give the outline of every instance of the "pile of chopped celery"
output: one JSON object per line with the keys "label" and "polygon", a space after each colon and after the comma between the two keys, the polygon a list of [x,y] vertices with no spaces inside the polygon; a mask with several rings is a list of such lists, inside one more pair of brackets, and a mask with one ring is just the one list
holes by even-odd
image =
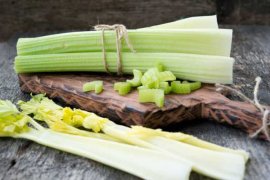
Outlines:
{"label": "pile of chopped celery", "polygon": [[[96,114],[79,109],[72,109],[68,107],[62,107],[56,104],[51,100],[40,94],[32,97],[30,101],[19,101],[18,104],[20,111],[9,101],[0,100],[0,136],[4,137],[23,138],[31,140],[43,145],[92,159],[135,175],[144,179],[159,179],[163,180],[172,179],[188,179],[190,174],[191,170],[209,177],[220,179],[233,179],[240,180],[244,178],[245,164],[249,157],[247,152],[240,150],[235,150],[223,147],[201,140],[189,135],[178,132],[174,133],[163,131],[159,129],[156,130],[139,126],[132,126],[131,128],[116,124],[108,119],[96,115]],[[46,123],[48,128],[41,125],[36,121],[41,121]]]}
{"label": "pile of chopped celery", "polygon": [[[122,42],[121,47],[121,60],[123,73],[131,75],[134,69],[144,72],[151,68],[155,63],[160,62],[179,79],[193,81],[199,81],[205,83],[219,83],[228,84],[232,83],[233,65],[234,59],[230,57],[232,38],[232,30],[228,29],[219,29],[216,16],[201,16],[184,19],[165,24],[134,30],[128,30],[128,37],[137,53],[132,53],[126,43]],[[50,72],[72,72],[76,71],[87,72],[105,72],[108,70],[113,73],[118,71],[115,40],[116,36],[114,31],[104,31],[104,49],[101,37],[101,32],[96,31],[76,32],[58,34],[33,38],[19,38],[17,45],[17,52],[18,56],[15,59],[15,69],[17,73]],[[130,82],[132,86],[137,86],[136,79]],[[104,57],[106,57],[106,69],[104,66]],[[102,54],[105,47],[106,55]]]}
{"label": "pile of chopped celery", "polygon": [[[165,67],[159,63],[153,68],[148,69],[144,74],[138,70],[133,70],[134,78],[125,82],[119,82],[124,84],[129,88],[124,87],[120,87],[117,89],[120,95],[124,95],[131,91],[131,87],[137,87],[138,93],[139,102],[143,103],[148,102],[153,102],[159,107],[163,107],[164,103],[165,94],[175,93],[178,94],[188,94],[195,90],[199,89],[201,86],[201,82],[192,82],[184,81],[181,83],[180,81],[176,81],[176,76],[170,71],[164,71]],[[120,91],[125,91],[125,93],[121,94]],[[118,83],[114,84],[117,85]]]}
{"label": "pile of chopped celery", "polygon": [[[134,88],[138,88],[138,98],[139,102],[144,103],[151,102],[155,103],[159,107],[164,107],[165,95],[172,93],[179,94],[188,94],[200,88],[201,86],[201,82],[176,81],[176,76],[170,71],[164,71],[165,67],[159,63],[155,67],[148,69],[144,74],[140,70],[134,69],[132,74],[134,75],[133,79],[129,79],[124,82],[118,82],[114,83],[114,90],[118,92],[119,95],[126,95]],[[96,95],[101,92],[103,88],[102,81],[93,81],[83,84],[83,91],[86,92],[91,90],[95,90]],[[97,86],[99,89],[99,91],[96,90]]]}

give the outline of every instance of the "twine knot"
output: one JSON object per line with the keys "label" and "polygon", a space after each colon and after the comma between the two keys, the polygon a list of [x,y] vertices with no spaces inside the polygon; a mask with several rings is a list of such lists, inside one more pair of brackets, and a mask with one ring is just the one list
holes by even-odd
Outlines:
{"label": "twine knot", "polygon": [[255,137],[262,132],[264,133],[268,141],[270,141],[270,134],[268,126],[270,125],[270,120],[269,122],[268,118],[270,112],[269,109],[266,108],[266,106],[261,105],[258,99],[259,85],[260,85],[262,80],[261,77],[256,77],[255,82],[256,80],[256,84],[255,84],[253,93],[254,97],[253,100],[252,100],[246,96],[241,92],[238,90],[225,85],[218,84],[214,85],[217,87],[216,91],[222,91],[220,90],[225,89],[231,92],[241,98],[241,99],[246,101],[252,104],[261,112],[262,118],[262,126],[255,132],[250,136],[253,138]]}
{"label": "twine knot", "polygon": [[116,35],[116,40],[117,58],[117,73],[118,75],[122,75],[122,69],[121,50],[121,41],[124,37],[124,39],[127,45],[131,52],[136,52],[133,47],[129,40],[127,30],[125,26],[121,24],[108,25],[104,24],[100,24],[93,27],[97,31],[101,31],[102,52],[103,52],[103,62],[106,72],[110,73],[106,59],[105,40],[104,35],[104,31],[107,30],[114,30]]}

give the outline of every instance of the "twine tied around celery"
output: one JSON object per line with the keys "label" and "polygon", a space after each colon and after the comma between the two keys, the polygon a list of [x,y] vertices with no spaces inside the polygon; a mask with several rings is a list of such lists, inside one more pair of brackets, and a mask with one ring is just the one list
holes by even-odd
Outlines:
{"label": "twine tied around celery", "polygon": [[105,69],[107,73],[110,73],[108,65],[106,59],[105,40],[104,31],[107,30],[113,30],[115,31],[116,39],[117,60],[117,73],[118,75],[122,75],[122,68],[121,49],[121,41],[124,37],[124,39],[127,45],[131,52],[136,52],[133,47],[129,40],[127,30],[125,26],[121,24],[108,25],[104,24],[99,24],[93,27],[97,31],[101,31],[101,38],[103,57],[103,62]]}
{"label": "twine tied around celery", "polygon": [[263,133],[264,133],[268,141],[270,141],[270,132],[268,126],[270,125],[270,121],[268,120],[269,112],[270,114],[269,108],[268,110],[266,106],[261,105],[258,99],[258,96],[259,86],[262,80],[259,76],[255,80],[256,82],[253,93],[254,97],[253,100],[252,100],[246,96],[241,92],[238,90],[228,86],[219,84],[216,84],[217,89],[215,90],[220,91],[224,89],[230,92],[239,97],[243,100],[248,102],[252,104],[261,112],[262,116],[262,126],[255,132],[251,135],[249,136],[253,138],[255,137],[262,132]]}

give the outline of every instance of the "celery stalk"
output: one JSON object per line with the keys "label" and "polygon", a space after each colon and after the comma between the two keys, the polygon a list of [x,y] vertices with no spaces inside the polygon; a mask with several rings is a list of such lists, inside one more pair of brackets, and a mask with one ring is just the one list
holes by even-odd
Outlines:
{"label": "celery stalk", "polygon": [[[143,30],[128,30],[128,36],[136,52],[156,52],[179,53],[184,53],[208,55],[230,56],[232,36],[232,30],[224,29],[190,29],[172,30],[147,29]],[[63,53],[94,52],[102,52],[101,36],[101,32],[95,31],[87,31],[85,32],[77,32],[65,33],[33,38],[19,38],[17,45],[17,54],[20,55],[49,54]],[[115,31],[105,31],[105,42],[106,52],[116,52],[115,39]],[[126,44],[122,42],[122,52],[130,52],[130,50]]]}
{"label": "celery stalk", "polygon": [[[131,74],[134,68],[144,72],[158,62],[162,63],[166,68],[166,70],[171,71],[177,78],[208,83],[220,83],[227,84],[232,83],[232,76],[234,59],[229,57],[186,54],[174,53],[122,53],[122,60],[123,72],[127,74]],[[79,53],[57,54],[49,54],[25,56],[17,56],[15,59],[15,69],[17,73],[46,72],[58,72],[75,71],[98,72],[106,72],[102,60],[102,53],[94,52],[96,53]],[[110,72],[117,72],[116,53],[106,53],[107,61]]]}
{"label": "celery stalk", "polygon": [[[43,127],[36,122],[24,113],[19,112],[11,102],[0,100],[0,137],[8,137],[28,139],[43,145],[74,154],[84,157],[89,158],[108,165],[130,173],[145,179],[153,179],[151,180],[160,179],[188,179],[191,169],[191,164],[183,160],[176,159],[169,154],[153,150],[129,145],[116,142],[93,138],[70,135],[53,131]],[[31,103],[23,107],[29,110],[30,105],[34,106],[35,101],[31,101]],[[52,102],[46,100],[45,104],[48,106],[52,105],[56,107]],[[52,110],[48,109],[42,109],[47,113]],[[55,119],[55,115],[49,114],[51,118]],[[55,111],[59,111],[58,107]]]}
{"label": "celery stalk", "polygon": [[164,180],[171,179],[188,179],[191,169],[191,165],[184,161],[183,162],[170,156],[164,153],[153,150],[138,147],[130,145],[113,142],[97,139],[77,136],[59,133],[53,131],[47,130],[40,132],[34,130],[14,136],[17,138],[23,138],[31,140],[43,145],[91,159],[135,175],[142,178],[151,180],[160,179]]}
{"label": "celery stalk", "polygon": [[[97,128],[99,133],[101,131],[109,136],[134,145],[170,154],[181,161],[191,163],[193,170],[211,177],[222,179],[242,179],[245,166],[245,158],[247,157],[244,152],[240,153],[240,151],[230,150],[195,138],[191,136],[180,133],[172,133],[135,126],[131,128],[115,124],[107,119],[98,116],[93,113],[83,111],[83,114],[88,116],[82,121],[82,126],[87,129],[93,129]],[[21,107],[23,107],[24,112],[33,112],[36,116],[40,116],[41,111],[45,113],[43,118],[47,123],[46,118],[53,118],[49,115],[60,114],[62,110],[57,107],[55,110],[48,111],[44,111],[45,107],[56,107],[52,101],[49,105],[46,97],[42,99],[34,99],[37,103],[29,102],[20,103]],[[223,167],[223,161],[227,165]],[[35,111],[29,111],[29,109],[33,109]],[[58,119],[61,120],[61,115]]]}
{"label": "celery stalk", "polygon": [[216,14],[211,16],[203,16],[191,17],[179,20],[172,22],[167,23],[153,26],[140,29],[205,29],[218,29],[218,26]]}
{"label": "celery stalk", "polygon": [[245,167],[245,161],[243,157],[236,154],[232,154],[223,152],[217,152],[197,147],[165,138],[161,137],[151,137],[153,138],[146,139],[146,141],[161,148],[161,147],[171,153],[177,157],[180,156],[181,158],[193,163],[193,170],[202,174],[215,178],[219,179],[238,180],[243,179],[244,175]]}
{"label": "celery stalk", "polygon": [[163,131],[160,129],[153,129],[147,128],[140,126],[132,126],[132,129],[130,133],[128,134],[134,135],[138,137],[143,137],[141,138],[146,139],[149,137],[156,137],[156,136],[160,137],[164,137],[169,139],[178,141],[195,146],[202,148],[211,150],[219,152],[223,152],[241,155],[245,160],[245,162],[247,162],[249,158],[249,154],[246,152],[242,150],[236,150],[228,148],[223,147],[206,141],[204,141],[193,136],[179,132],[169,132]]}

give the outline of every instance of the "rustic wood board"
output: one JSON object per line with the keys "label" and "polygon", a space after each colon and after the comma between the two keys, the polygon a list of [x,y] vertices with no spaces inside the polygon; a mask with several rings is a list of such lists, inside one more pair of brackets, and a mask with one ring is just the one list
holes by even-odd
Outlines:
{"label": "rustic wood board", "polygon": [[[261,116],[259,110],[252,105],[248,103],[233,101],[220,94],[213,85],[203,85],[201,89],[195,91],[187,95],[172,94],[166,95],[165,100],[164,107],[160,108],[153,103],[138,103],[138,91],[135,89],[125,96],[120,96],[113,88],[114,82],[119,82],[126,81],[127,77],[122,77],[105,74],[69,73],[37,73],[35,74],[19,74],[20,87],[22,91],[35,94],[44,93],[49,97],[53,99],[58,99],[66,103],[75,107],[99,114],[99,115],[121,123],[127,125],[140,125],[152,128],[158,128],[186,121],[190,121],[202,118],[212,119],[218,122],[224,123],[238,127],[250,134],[254,133],[258,129],[262,126]],[[84,83],[101,79],[104,83],[104,91],[98,95],[93,92],[82,93],[82,87]],[[264,137],[262,132],[259,137]]]}
{"label": "rustic wood board", "polygon": [[[24,140],[16,140],[9,138],[0,138],[0,179],[6,180],[25,179],[29,180],[66,179],[91,179],[134,180],[139,178],[88,159],[83,158],[49,148]],[[255,77],[258,75],[264,79],[260,93],[260,98],[262,102],[270,104],[270,95],[269,91],[270,87],[270,58],[270,27],[246,26],[232,26],[234,33],[232,56],[236,58],[235,73],[234,83],[241,85],[242,91],[250,97],[252,97],[252,91]],[[228,147],[246,149],[251,155],[251,160],[247,165],[245,180],[264,180],[269,179],[270,165],[270,157],[269,144],[264,141],[249,138],[246,134],[236,129],[216,123],[206,121],[203,119],[199,119],[191,124],[181,124],[166,128],[166,130],[182,131],[211,142]],[[14,72],[13,67],[13,63],[16,52],[15,44],[16,45],[17,37],[5,42],[0,42],[0,99],[10,99],[15,103],[20,99],[25,100],[29,100],[29,94],[22,93],[19,87],[17,76]],[[208,179],[200,175],[193,173],[190,179]]]}
{"label": "rustic wood board", "polygon": [[[159,108],[153,103],[138,103],[138,91],[134,89],[132,92],[124,96],[120,96],[113,88],[113,84],[116,82],[126,81],[126,77],[111,76],[104,74],[84,74],[76,73],[65,74],[55,73],[57,74],[48,73],[46,74],[19,74],[19,78],[21,90],[25,92],[38,94],[39,93],[44,93],[48,96],[55,99],[55,98],[75,107],[90,111],[111,119],[111,120],[118,121],[127,125],[132,125],[137,124],[152,127],[159,127],[182,121],[193,120],[201,115],[201,105],[198,99],[200,95],[195,95],[198,93],[194,91],[192,98],[188,95],[168,95],[165,99],[165,103],[163,108]],[[95,80],[102,80],[104,83],[104,91],[98,95],[93,92],[86,93],[82,92],[82,87],[84,83]]]}

